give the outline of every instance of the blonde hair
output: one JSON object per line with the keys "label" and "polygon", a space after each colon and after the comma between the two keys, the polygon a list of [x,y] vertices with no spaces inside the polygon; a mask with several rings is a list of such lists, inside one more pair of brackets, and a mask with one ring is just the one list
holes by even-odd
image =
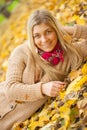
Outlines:
{"label": "blonde hair", "polygon": [[[38,24],[44,23],[49,24],[56,32],[58,39],[59,40],[63,50],[65,51],[70,60],[72,64],[72,69],[76,69],[81,65],[82,61],[82,56],[77,48],[75,48],[75,47],[71,42],[71,37],[66,32],[63,28],[62,26],[54,17],[49,11],[44,9],[39,9],[41,10],[37,10],[33,12],[29,18],[27,29],[28,31],[28,44],[30,49],[32,53],[32,57],[35,64],[37,61],[39,65],[42,69],[49,79],[50,80],[56,80],[59,76],[60,81],[62,76],[63,78],[64,74],[65,73],[61,73],[63,72],[57,70],[49,64],[48,63],[43,61],[35,50],[36,50],[36,47],[34,43],[33,36],[33,27],[36,25],[40,25]],[[68,41],[66,37],[68,37],[69,40]]]}

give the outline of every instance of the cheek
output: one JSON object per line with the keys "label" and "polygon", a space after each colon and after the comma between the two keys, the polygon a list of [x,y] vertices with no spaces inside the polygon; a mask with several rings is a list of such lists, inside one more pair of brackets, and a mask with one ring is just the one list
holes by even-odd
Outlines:
{"label": "cheek", "polygon": [[41,42],[37,39],[35,40],[34,41],[35,45],[37,45],[37,47],[40,43]]}
{"label": "cheek", "polygon": [[55,34],[51,36],[51,39],[55,40],[56,42],[57,38],[56,34]]}

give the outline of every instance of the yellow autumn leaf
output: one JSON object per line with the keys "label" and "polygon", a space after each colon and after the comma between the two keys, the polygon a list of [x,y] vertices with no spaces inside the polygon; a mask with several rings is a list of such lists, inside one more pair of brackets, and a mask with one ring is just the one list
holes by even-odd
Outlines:
{"label": "yellow autumn leaf", "polygon": [[54,108],[56,109],[58,106],[58,102],[54,102]]}
{"label": "yellow autumn leaf", "polygon": [[69,94],[70,92],[78,90],[78,86],[76,89],[76,84],[81,80],[82,76],[80,76],[78,77],[68,85],[68,88],[66,90],[65,95]]}
{"label": "yellow autumn leaf", "polygon": [[57,112],[56,114],[52,116],[51,120],[54,121],[58,119],[59,115]]}
{"label": "yellow autumn leaf", "polygon": [[87,92],[83,93],[84,99],[86,97],[87,99]]}
{"label": "yellow autumn leaf", "polygon": [[82,74],[82,70],[80,68],[79,70],[75,70],[71,71],[71,73],[69,75],[70,80],[72,81],[78,77]]}
{"label": "yellow autumn leaf", "polygon": [[75,14],[72,18],[72,20],[77,21],[77,24],[80,24],[85,25],[86,23],[84,17],[79,17],[79,16]]}
{"label": "yellow autumn leaf", "polygon": [[35,121],[33,122],[28,126],[31,130],[35,130],[36,127],[41,125],[41,126],[43,125],[37,122],[39,121]]}
{"label": "yellow autumn leaf", "polygon": [[81,17],[77,19],[77,24],[84,25],[86,24],[84,17]]}
{"label": "yellow autumn leaf", "polygon": [[85,64],[84,64],[82,68],[82,72],[84,75],[87,74],[87,63]]}
{"label": "yellow autumn leaf", "polygon": [[8,62],[7,60],[3,62],[2,67],[5,72],[7,70]]}
{"label": "yellow autumn leaf", "polygon": [[49,116],[45,114],[45,115],[39,117],[39,121],[45,123],[43,122],[48,122],[49,120]]}
{"label": "yellow autumn leaf", "polygon": [[60,93],[60,99],[63,100],[65,95],[65,91],[61,92]]}

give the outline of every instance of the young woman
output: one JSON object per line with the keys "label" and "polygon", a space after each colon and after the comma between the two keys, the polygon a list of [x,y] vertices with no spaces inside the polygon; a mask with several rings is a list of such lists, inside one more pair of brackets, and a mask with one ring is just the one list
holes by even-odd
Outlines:
{"label": "young woman", "polygon": [[[45,103],[49,96],[52,97],[56,97],[59,93],[66,85],[64,81],[70,71],[73,70],[78,69],[84,60],[84,59],[87,55],[87,26],[75,25],[72,27],[63,27],[52,15],[49,11],[45,10],[35,10],[37,11],[33,12],[29,19],[27,28],[28,32],[28,41],[18,46],[12,53],[9,59],[8,70],[6,76],[6,80],[2,83],[0,85],[0,130],[10,130],[15,122],[22,121],[26,120],[28,118],[34,113]],[[79,40],[79,42],[75,41]]]}

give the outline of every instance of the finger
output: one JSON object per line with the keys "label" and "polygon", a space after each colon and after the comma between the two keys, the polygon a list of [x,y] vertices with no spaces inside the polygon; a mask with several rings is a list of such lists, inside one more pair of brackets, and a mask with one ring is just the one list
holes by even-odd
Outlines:
{"label": "finger", "polygon": [[65,89],[65,85],[59,85],[61,86],[56,86],[55,88],[56,90],[54,91],[58,91],[58,92],[66,90]]}
{"label": "finger", "polygon": [[57,81],[53,81],[57,84],[62,84],[63,85],[67,83],[65,82]]}
{"label": "finger", "polygon": [[64,85],[56,84],[55,87],[56,89],[60,89],[64,88]]}
{"label": "finger", "polygon": [[52,92],[59,92],[61,90],[60,86],[57,86],[57,85],[53,87]]}
{"label": "finger", "polygon": [[58,87],[55,87],[53,91],[51,92],[54,93],[58,94],[62,89]]}

